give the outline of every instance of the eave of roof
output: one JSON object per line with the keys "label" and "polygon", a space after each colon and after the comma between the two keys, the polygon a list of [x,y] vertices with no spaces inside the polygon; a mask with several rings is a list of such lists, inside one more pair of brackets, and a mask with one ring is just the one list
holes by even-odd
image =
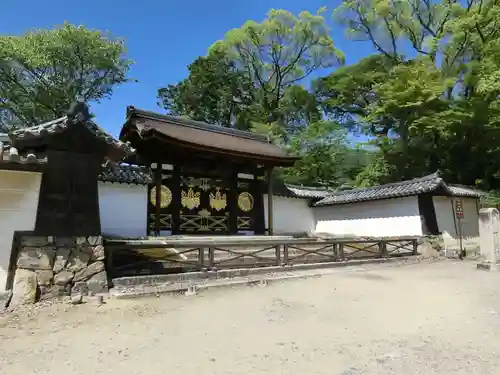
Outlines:
{"label": "eave of roof", "polygon": [[333,193],[334,192],[330,189],[322,187],[315,187],[299,185],[285,184],[288,189],[294,193],[297,197],[313,199],[318,199],[323,198]]}
{"label": "eave of roof", "polygon": [[393,198],[403,197],[435,192],[441,192],[445,195],[452,196],[479,198],[481,194],[477,191],[469,188],[459,187],[451,185],[447,185],[440,176],[438,172],[421,178],[367,188],[355,189],[333,193],[314,203],[314,206],[325,206],[370,201]]}
{"label": "eave of roof", "polygon": [[146,185],[152,183],[152,173],[149,168],[131,165],[121,164],[117,164],[103,167],[98,175],[98,180],[102,182],[119,183],[125,184]]}
{"label": "eave of roof", "polygon": [[123,126],[119,139],[125,139],[130,131],[135,132],[143,138],[154,137],[166,142],[170,142],[185,148],[200,149],[219,154],[240,156],[264,162],[268,162],[278,166],[290,166],[294,164],[298,157],[288,155],[279,147],[271,143],[265,136],[240,130],[228,128],[151,112],[137,109],[133,107],[127,107],[127,123]]}
{"label": "eave of roof", "polygon": [[38,156],[33,153],[20,154],[17,148],[13,147],[8,136],[4,134],[0,134],[0,169],[5,170],[35,171],[40,171],[47,162],[47,158]]}
{"label": "eave of roof", "polygon": [[119,152],[119,158],[134,154],[135,150],[128,144],[116,139],[97,125],[93,121],[84,119],[78,116],[73,119],[65,116],[55,120],[35,126],[24,128],[12,131],[9,136],[13,145],[20,145],[41,140],[48,136],[61,133],[70,127],[78,123],[82,124],[86,128],[98,139]]}

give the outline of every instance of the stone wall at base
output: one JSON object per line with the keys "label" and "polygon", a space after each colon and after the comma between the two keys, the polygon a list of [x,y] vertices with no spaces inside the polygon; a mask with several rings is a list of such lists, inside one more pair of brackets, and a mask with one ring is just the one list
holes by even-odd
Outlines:
{"label": "stone wall at base", "polygon": [[[460,249],[455,247],[446,249],[445,246],[445,241],[442,235],[429,235],[420,237],[418,247],[418,253],[423,256],[427,258],[446,257],[444,258],[458,259],[460,255]],[[466,254],[466,258],[473,259],[478,259],[480,256],[480,250],[479,245],[475,246],[465,246],[464,244],[463,248]]]}
{"label": "stone wall at base", "polygon": [[89,237],[70,237],[30,236],[20,236],[18,244],[17,267],[14,278],[12,298],[9,305],[13,307],[19,305],[33,303],[40,300],[69,295],[85,295],[89,293],[103,293],[108,291],[108,280],[104,262],[105,254],[101,236]]}

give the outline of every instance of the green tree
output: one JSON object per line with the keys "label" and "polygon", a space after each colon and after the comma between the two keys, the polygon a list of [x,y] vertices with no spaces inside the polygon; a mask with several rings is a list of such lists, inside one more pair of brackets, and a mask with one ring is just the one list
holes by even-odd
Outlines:
{"label": "green tree", "polygon": [[[357,127],[361,124],[360,119],[368,115],[369,106],[373,104],[377,99],[373,87],[386,81],[394,64],[393,60],[381,54],[374,54],[352,65],[339,68],[326,77],[321,77],[313,82],[313,91],[325,114],[330,117],[340,122],[347,127]],[[388,130],[385,126],[378,130],[386,134]],[[375,133],[377,129],[374,128],[370,130]]]}
{"label": "green tree", "polygon": [[63,116],[73,101],[79,97],[89,102],[101,100],[110,96],[116,86],[128,82],[127,73],[132,61],[125,57],[124,41],[114,39],[105,33],[66,23],[62,26],[49,30],[39,30],[18,36],[0,36],[0,120],[4,128],[29,126]]}
{"label": "green tree", "polygon": [[224,54],[214,53],[208,56],[197,58],[189,67],[189,76],[180,82],[158,90],[159,104],[171,114],[187,116],[194,120],[202,121],[227,127],[235,127],[246,129],[250,128],[251,107],[254,102],[255,90],[252,83],[244,73],[237,70],[234,63],[227,59]]}
{"label": "green tree", "polygon": [[[377,136],[373,142],[379,150],[379,156],[366,168],[358,182],[370,183],[384,182],[419,176],[441,169],[448,180],[466,184],[480,182],[486,186],[498,186],[500,182],[498,151],[498,113],[496,76],[498,69],[496,53],[499,39],[498,19],[500,4],[494,0],[469,0],[462,2],[447,0],[434,1],[424,0],[346,0],[336,11],[337,20],[346,27],[348,34],[357,40],[368,40],[391,64],[387,75],[370,86],[369,94],[370,102],[363,106],[361,112],[349,107],[353,98],[342,97],[338,99],[353,117],[356,124],[364,128],[369,134]],[[367,69],[363,74],[363,64],[356,64],[358,80],[373,82],[373,72]],[[338,109],[340,103],[333,103]],[[330,88],[338,88],[334,83]]]}
{"label": "green tree", "polygon": [[256,98],[261,108],[261,120],[265,122],[279,122],[285,125],[285,116],[281,110],[281,104],[287,89],[303,80],[319,68],[330,67],[343,62],[343,55],[335,47],[321,10],[315,15],[308,12],[302,12],[298,17],[287,11],[271,9],[268,14],[266,19],[260,23],[249,21],[240,28],[233,29],[226,34],[223,40],[219,41],[209,48],[209,53],[222,53],[235,64],[236,68],[246,74],[252,82],[258,93]]}
{"label": "green tree", "polygon": [[292,167],[285,170],[283,174],[285,181],[295,184],[322,186],[340,189],[348,188],[353,186],[355,177],[364,166],[366,154],[362,149],[353,148],[348,146],[346,129],[334,122],[328,121],[316,121],[294,133],[289,140],[289,148],[295,154],[302,158]]}

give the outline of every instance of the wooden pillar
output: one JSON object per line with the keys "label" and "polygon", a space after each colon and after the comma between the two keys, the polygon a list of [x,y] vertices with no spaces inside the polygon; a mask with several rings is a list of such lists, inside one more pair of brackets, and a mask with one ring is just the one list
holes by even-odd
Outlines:
{"label": "wooden pillar", "polygon": [[161,163],[157,163],[157,167],[154,174],[155,180],[155,189],[156,187],[155,195],[156,193],[155,200],[156,204],[155,205],[155,235],[158,236],[160,235],[160,224],[161,202],[161,196],[162,180],[161,171],[162,173],[161,167]]}
{"label": "wooden pillar", "polygon": [[268,168],[266,172],[267,176],[268,189],[267,193],[268,197],[268,234],[269,236],[273,235],[274,231],[273,214],[273,195],[272,174],[272,168]]}
{"label": "wooden pillar", "polygon": [[229,188],[227,194],[227,198],[228,210],[229,214],[227,232],[226,234],[233,235],[237,234],[238,228],[237,215],[238,217],[238,207],[237,203],[238,197],[238,173],[236,169],[233,169],[229,177],[225,182]]}

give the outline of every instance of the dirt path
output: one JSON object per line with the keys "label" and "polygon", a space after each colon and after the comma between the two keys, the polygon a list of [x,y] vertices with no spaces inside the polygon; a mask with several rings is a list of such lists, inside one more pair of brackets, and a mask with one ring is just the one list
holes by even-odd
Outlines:
{"label": "dirt path", "polygon": [[16,375],[37,374],[106,374],[135,375],[276,374],[327,375],[370,374],[478,374],[491,375],[500,374],[500,273],[476,272],[474,263],[443,262],[390,268],[386,266],[370,267],[364,273],[343,270],[315,279],[289,281],[264,287],[250,287],[206,291],[196,296],[165,296],[160,298],[123,301],[114,300],[102,307],[57,305],[42,309],[33,316],[8,317],[0,325],[0,374]]}

